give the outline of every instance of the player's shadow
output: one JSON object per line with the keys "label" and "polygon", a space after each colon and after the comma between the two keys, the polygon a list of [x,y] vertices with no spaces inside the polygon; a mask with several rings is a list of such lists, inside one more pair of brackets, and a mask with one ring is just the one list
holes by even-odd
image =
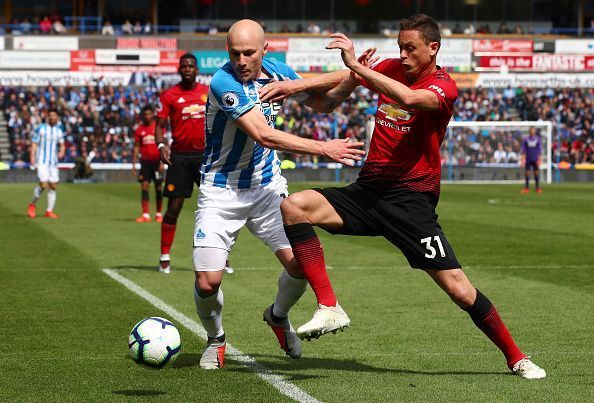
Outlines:
{"label": "player's shadow", "polygon": [[295,375],[292,371],[299,370],[320,369],[340,371],[375,373],[389,373],[407,375],[451,376],[463,375],[505,375],[509,373],[505,372],[479,371],[426,371],[414,370],[403,368],[390,368],[378,367],[356,361],[357,360],[324,358],[303,357],[297,360],[287,359],[279,360],[279,356],[255,354],[251,354],[262,366],[275,373],[281,373],[291,379],[298,380],[303,375],[298,375],[298,378],[290,378]]}
{"label": "player's shadow", "polygon": [[129,390],[116,390],[112,391],[113,394],[127,396],[131,397],[152,396],[161,396],[166,394],[165,392],[156,390],[131,389]]}
{"label": "player's shadow", "polygon": [[[131,264],[129,265],[125,265],[113,266],[109,267],[116,270],[123,269],[127,269],[140,270],[156,272],[157,270],[157,264],[153,265],[135,265]],[[177,266],[172,268],[172,271],[194,271],[194,270],[190,268],[178,267]]]}

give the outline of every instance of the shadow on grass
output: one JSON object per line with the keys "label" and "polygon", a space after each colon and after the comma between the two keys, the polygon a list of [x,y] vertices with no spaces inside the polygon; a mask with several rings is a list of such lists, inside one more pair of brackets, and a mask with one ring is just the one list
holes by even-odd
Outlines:
{"label": "shadow on grass", "polygon": [[128,396],[132,397],[147,396],[158,396],[165,395],[166,393],[162,391],[152,390],[147,390],[139,389],[137,390],[131,389],[129,390],[115,390],[111,393],[118,395]]}
{"label": "shadow on grass", "polygon": [[[140,270],[156,272],[157,268],[158,262],[154,264],[156,265],[126,265],[112,266],[109,268],[117,270],[122,269],[127,269]],[[171,270],[174,271],[195,271],[191,268],[181,267],[172,266]]]}

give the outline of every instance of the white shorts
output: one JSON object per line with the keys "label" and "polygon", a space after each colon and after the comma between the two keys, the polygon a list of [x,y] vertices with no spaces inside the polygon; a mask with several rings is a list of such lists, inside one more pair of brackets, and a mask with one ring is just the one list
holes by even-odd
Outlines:
{"label": "white shorts", "polygon": [[208,247],[222,249],[229,252],[235,243],[240,230],[245,224],[252,234],[264,242],[274,253],[282,249],[290,248],[290,244],[285,234],[280,209],[280,205],[284,197],[288,196],[287,181],[282,178],[266,186],[252,189],[229,189],[202,184],[200,188],[193,243],[193,247]]}
{"label": "white shorts", "polygon": [[46,182],[53,183],[59,183],[59,171],[58,166],[52,166],[44,164],[39,164],[37,167],[37,171],[39,182],[48,183]]}

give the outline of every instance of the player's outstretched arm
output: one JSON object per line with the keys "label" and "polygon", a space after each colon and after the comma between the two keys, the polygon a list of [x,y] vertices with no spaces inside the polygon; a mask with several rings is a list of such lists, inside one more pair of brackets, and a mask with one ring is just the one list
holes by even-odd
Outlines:
{"label": "player's outstretched arm", "polygon": [[414,90],[401,83],[382,74],[361,63],[356,59],[354,48],[352,41],[343,34],[338,33],[330,35],[333,39],[331,43],[325,48],[330,49],[340,49],[343,61],[348,68],[367,82],[379,92],[398,102],[402,106],[413,109],[417,109],[433,111],[438,109],[439,105],[439,100],[436,94],[431,91],[422,89]]}
{"label": "player's outstretched arm", "polygon": [[261,111],[256,108],[253,108],[234,121],[239,128],[264,147],[286,152],[324,156],[334,161],[347,165],[353,165],[355,161],[359,161],[365,153],[362,149],[365,143],[359,142],[351,142],[347,139],[337,139],[327,142],[316,141],[302,138],[271,128],[267,123],[265,118]]}
{"label": "player's outstretched arm", "polygon": [[136,165],[138,161],[139,147],[138,141],[137,143],[136,140],[133,148],[132,159],[132,169],[131,171],[133,176],[136,176],[137,172]]}
{"label": "player's outstretched arm", "polygon": [[293,95],[304,93],[304,95],[314,92],[325,92],[335,87],[350,75],[350,70],[341,70],[305,79],[295,80],[272,81],[259,89],[259,95],[262,102],[279,102]]}

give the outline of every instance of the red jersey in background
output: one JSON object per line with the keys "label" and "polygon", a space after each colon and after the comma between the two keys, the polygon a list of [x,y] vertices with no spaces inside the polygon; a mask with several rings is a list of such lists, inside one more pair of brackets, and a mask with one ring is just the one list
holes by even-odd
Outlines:
{"label": "red jersey in background", "polygon": [[192,90],[186,91],[181,88],[179,84],[163,92],[160,96],[159,106],[157,112],[158,118],[169,118],[171,123],[172,137],[171,150],[181,152],[203,152],[204,148],[204,131],[205,105],[208,98],[208,86],[197,83],[196,87]]}
{"label": "red jersey in background", "polygon": [[[412,89],[424,89],[436,93],[439,102],[438,110],[432,111],[406,109],[390,98],[379,92],[378,109],[375,116],[375,126],[367,158],[358,178],[358,182],[371,185],[380,189],[389,188],[399,188],[417,192],[429,192],[439,195],[440,190],[441,168],[440,148],[448,124],[452,116],[453,106],[458,94],[455,82],[449,75],[440,69],[434,73],[410,84],[407,79],[400,59],[388,59],[375,66],[374,70],[402,83]],[[364,81],[363,85],[372,90],[378,92],[370,84]]]}
{"label": "red jersey in background", "polygon": [[155,132],[156,122],[152,122],[149,126],[141,125],[136,129],[134,134],[135,142],[140,147],[141,161],[155,163],[160,161],[160,153],[157,146],[155,136]]}

